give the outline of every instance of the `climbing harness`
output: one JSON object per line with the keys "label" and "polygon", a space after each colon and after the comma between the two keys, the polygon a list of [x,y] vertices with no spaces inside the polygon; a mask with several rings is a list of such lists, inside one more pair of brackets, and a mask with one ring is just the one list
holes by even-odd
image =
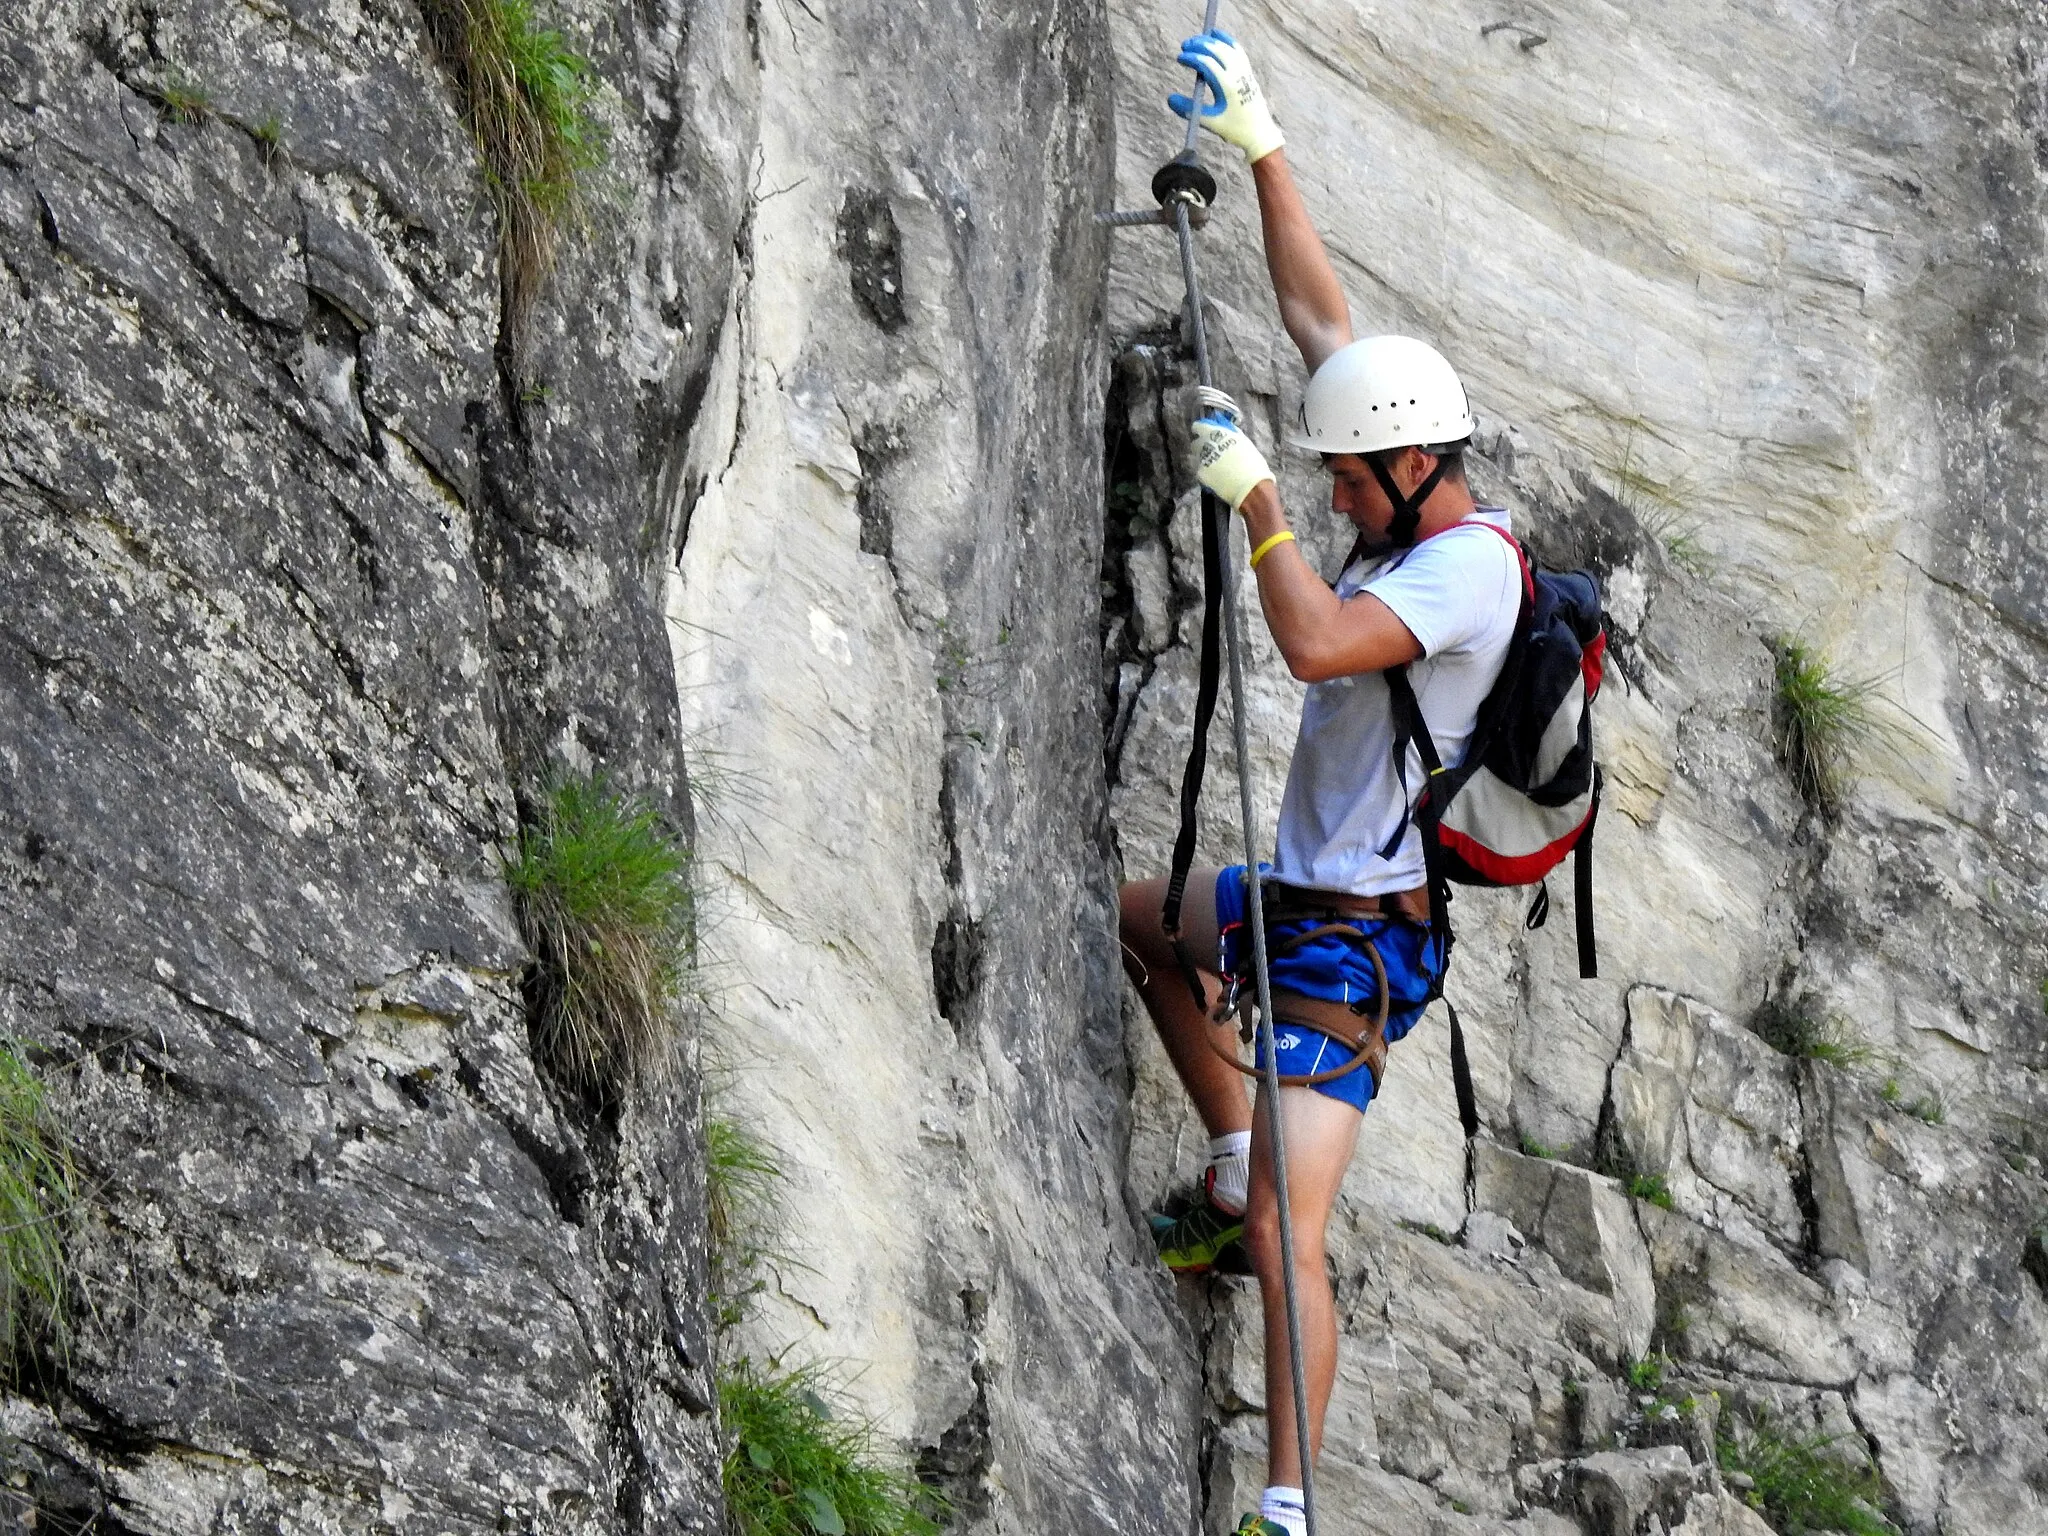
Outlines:
{"label": "climbing harness", "polygon": [[[1387,1046],[1385,1031],[1392,1005],[1387,969],[1368,924],[1415,919],[1386,898],[1351,896],[1272,883],[1264,905],[1269,962],[1328,938],[1357,950],[1369,961],[1375,980],[1373,995],[1352,1003],[1323,999],[1282,987],[1272,990],[1275,1023],[1306,1028],[1333,1039],[1350,1053],[1348,1060],[1334,1068],[1307,1074],[1281,1074],[1281,1086],[1322,1086],[1362,1068],[1368,1071],[1376,1097],[1382,1084]],[[1249,977],[1242,971],[1227,979],[1226,990],[1210,1017],[1213,1024],[1225,1024],[1236,1014],[1243,1043],[1252,1044],[1252,1019],[1242,986]],[[1209,1037],[1212,1049],[1244,1075],[1259,1076],[1262,1068],[1244,1063],[1221,1031]],[[1275,934],[1291,927],[1296,932]]]}
{"label": "climbing harness", "polygon": [[[1184,976],[1199,1002],[1207,1002],[1181,934],[1180,913],[1194,851],[1197,809],[1206,757],[1206,738],[1216,702],[1218,631],[1226,641],[1241,822],[1247,868],[1257,870],[1236,573],[1223,554],[1230,510],[1221,499],[1204,490],[1201,497],[1204,580],[1204,625],[1194,736],[1181,790],[1181,821],[1162,919]],[[1265,1098],[1268,1103],[1296,1434],[1307,1536],[1316,1536],[1317,1516],[1284,1132],[1262,893],[1257,878],[1248,881],[1247,897]],[[1155,173],[1151,190],[1160,207],[1153,213],[1103,215],[1104,222],[1120,226],[1158,222],[1175,231],[1184,283],[1186,308],[1200,387],[1214,388],[1192,238],[1217,194],[1214,178],[1201,163],[1195,146],[1208,81],[1197,71],[1182,151]],[[1203,31],[1215,30],[1220,0],[1207,0]]]}

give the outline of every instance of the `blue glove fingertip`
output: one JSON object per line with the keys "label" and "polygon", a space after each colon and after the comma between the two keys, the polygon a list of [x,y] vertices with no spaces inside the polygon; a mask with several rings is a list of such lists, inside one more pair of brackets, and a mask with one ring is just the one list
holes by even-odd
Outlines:
{"label": "blue glove fingertip", "polygon": [[1214,28],[1204,35],[1219,40],[1228,45],[1234,47],[1238,46],[1235,37],[1219,28]]}
{"label": "blue glove fingertip", "polygon": [[1182,62],[1186,63],[1208,86],[1210,99],[1203,109],[1204,116],[1211,117],[1218,116],[1227,109],[1226,96],[1214,63],[1204,55],[1191,59],[1184,58]]}
{"label": "blue glove fingertip", "polygon": [[1193,102],[1189,96],[1178,93],[1172,93],[1167,99],[1170,110],[1183,119],[1187,118],[1193,110]]}

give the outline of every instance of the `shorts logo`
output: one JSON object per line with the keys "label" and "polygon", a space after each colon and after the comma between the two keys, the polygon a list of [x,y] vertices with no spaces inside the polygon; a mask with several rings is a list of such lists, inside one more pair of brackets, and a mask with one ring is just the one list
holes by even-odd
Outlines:
{"label": "shorts logo", "polygon": [[1297,1049],[1301,1044],[1301,1037],[1291,1032],[1277,1036],[1276,1044],[1280,1050],[1291,1051]]}

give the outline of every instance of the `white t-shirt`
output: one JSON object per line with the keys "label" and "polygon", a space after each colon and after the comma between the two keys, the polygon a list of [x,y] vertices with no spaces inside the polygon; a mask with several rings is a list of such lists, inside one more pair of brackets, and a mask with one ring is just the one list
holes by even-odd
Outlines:
{"label": "white t-shirt", "polygon": [[[1420,833],[1412,824],[1392,858],[1378,856],[1424,780],[1419,754],[1410,747],[1406,794],[1394,770],[1391,698],[1383,673],[1369,671],[1310,685],[1278,822],[1275,876],[1287,884],[1367,895],[1410,889],[1426,879]],[[1522,589],[1521,568],[1508,542],[1483,528],[1459,525],[1426,539],[1404,554],[1377,562],[1359,561],[1342,574],[1335,589],[1341,599],[1369,590],[1400,618],[1423,648],[1423,657],[1410,665],[1409,678],[1443,763],[1461,762],[1481,705],[1499,674],[1519,613]],[[1505,510],[1481,507],[1468,521],[1510,527]]]}

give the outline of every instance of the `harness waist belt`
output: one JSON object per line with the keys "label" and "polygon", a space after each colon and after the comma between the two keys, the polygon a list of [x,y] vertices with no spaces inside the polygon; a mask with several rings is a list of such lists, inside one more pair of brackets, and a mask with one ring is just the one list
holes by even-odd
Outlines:
{"label": "harness waist belt", "polygon": [[1268,924],[1317,917],[1342,919],[1398,917],[1427,927],[1431,915],[1427,884],[1407,890],[1367,896],[1294,886],[1278,882],[1267,882],[1265,912]]}

